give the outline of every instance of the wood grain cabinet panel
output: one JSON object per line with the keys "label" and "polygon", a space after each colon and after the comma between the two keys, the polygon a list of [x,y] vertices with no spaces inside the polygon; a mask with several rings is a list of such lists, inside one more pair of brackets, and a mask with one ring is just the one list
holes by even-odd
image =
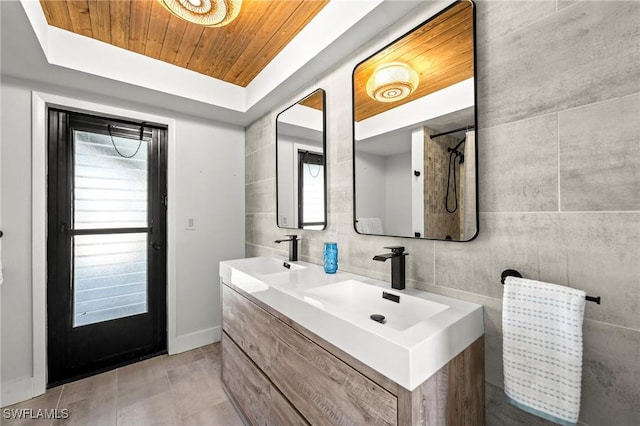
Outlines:
{"label": "wood grain cabinet panel", "polygon": [[251,300],[251,296],[223,285],[223,336],[222,377],[225,387],[236,404],[243,410],[248,422],[254,425],[293,425],[309,423],[315,425],[362,425],[367,424],[449,426],[480,426],[485,424],[484,409],[484,336],[479,338],[427,380],[411,391],[387,379],[379,381],[379,374],[310,332],[265,305],[259,306]]}
{"label": "wood grain cabinet panel", "polygon": [[396,397],[291,328],[274,318],[271,329],[274,337],[271,360],[267,374],[273,382],[311,424],[347,425],[362,424],[380,424],[393,425],[397,424],[397,401]]}
{"label": "wood grain cabinet panel", "polygon": [[223,330],[227,332],[232,337],[235,342],[263,371],[268,361],[271,335],[269,327],[272,316],[268,313],[233,290],[223,284]]}
{"label": "wood grain cabinet panel", "polygon": [[271,383],[268,379],[235,344],[224,332],[222,337],[223,351],[222,377],[227,389],[232,395],[236,404],[238,404],[246,419],[253,425],[272,425],[276,426],[285,425],[309,425]]}

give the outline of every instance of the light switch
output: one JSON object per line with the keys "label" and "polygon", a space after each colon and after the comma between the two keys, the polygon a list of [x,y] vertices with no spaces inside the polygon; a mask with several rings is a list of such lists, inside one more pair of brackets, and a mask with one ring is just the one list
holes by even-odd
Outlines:
{"label": "light switch", "polygon": [[187,217],[186,220],[186,224],[185,229],[188,230],[195,230],[196,228],[196,218],[194,217]]}

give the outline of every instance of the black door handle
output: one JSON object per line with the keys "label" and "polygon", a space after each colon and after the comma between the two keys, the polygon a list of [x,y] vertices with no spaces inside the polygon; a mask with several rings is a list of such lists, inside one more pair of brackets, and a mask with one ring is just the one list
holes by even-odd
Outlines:
{"label": "black door handle", "polygon": [[156,243],[152,243],[151,245],[153,249],[158,250],[159,250],[163,247],[160,244]]}

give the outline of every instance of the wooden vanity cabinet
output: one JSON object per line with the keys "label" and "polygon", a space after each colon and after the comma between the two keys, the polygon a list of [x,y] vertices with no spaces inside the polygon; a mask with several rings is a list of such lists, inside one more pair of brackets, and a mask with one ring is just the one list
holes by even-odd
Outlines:
{"label": "wooden vanity cabinet", "polygon": [[341,425],[379,424],[388,425],[484,425],[484,345],[481,337],[434,375],[413,391],[407,390],[255,299],[243,291],[224,284],[222,288],[223,298],[222,381],[234,404],[249,423],[256,425],[322,424]]}
{"label": "wooden vanity cabinet", "polygon": [[222,340],[222,355],[223,359],[222,378],[228,392],[234,396],[234,403],[242,409],[245,419],[254,425],[308,425],[306,421],[271,383],[267,377],[258,368],[227,335],[223,333]]}

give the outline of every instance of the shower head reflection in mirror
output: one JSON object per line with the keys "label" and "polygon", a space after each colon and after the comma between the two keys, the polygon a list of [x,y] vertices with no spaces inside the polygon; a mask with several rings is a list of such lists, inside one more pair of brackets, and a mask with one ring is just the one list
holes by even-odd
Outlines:
{"label": "shower head reflection in mirror", "polygon": [[[476,142],[475,6],[471,0],[457,1],[358,64],[353,71],[354,226],[358,233],[444,240],[468,241],[474,238],[478,229],[477,200]],[[393,101],[381,101],[371,94],[372,79],[382,80],[374,74],[385,65],[402,63],[418,74],[418,81],[396,82],[412,87],[410,93]],[[375,227],[362,225],[372,218],[380,222]],[[402,74],[397,72],[398,80],[402,80]],[[389,86],[395,83],[384,80]]]}

